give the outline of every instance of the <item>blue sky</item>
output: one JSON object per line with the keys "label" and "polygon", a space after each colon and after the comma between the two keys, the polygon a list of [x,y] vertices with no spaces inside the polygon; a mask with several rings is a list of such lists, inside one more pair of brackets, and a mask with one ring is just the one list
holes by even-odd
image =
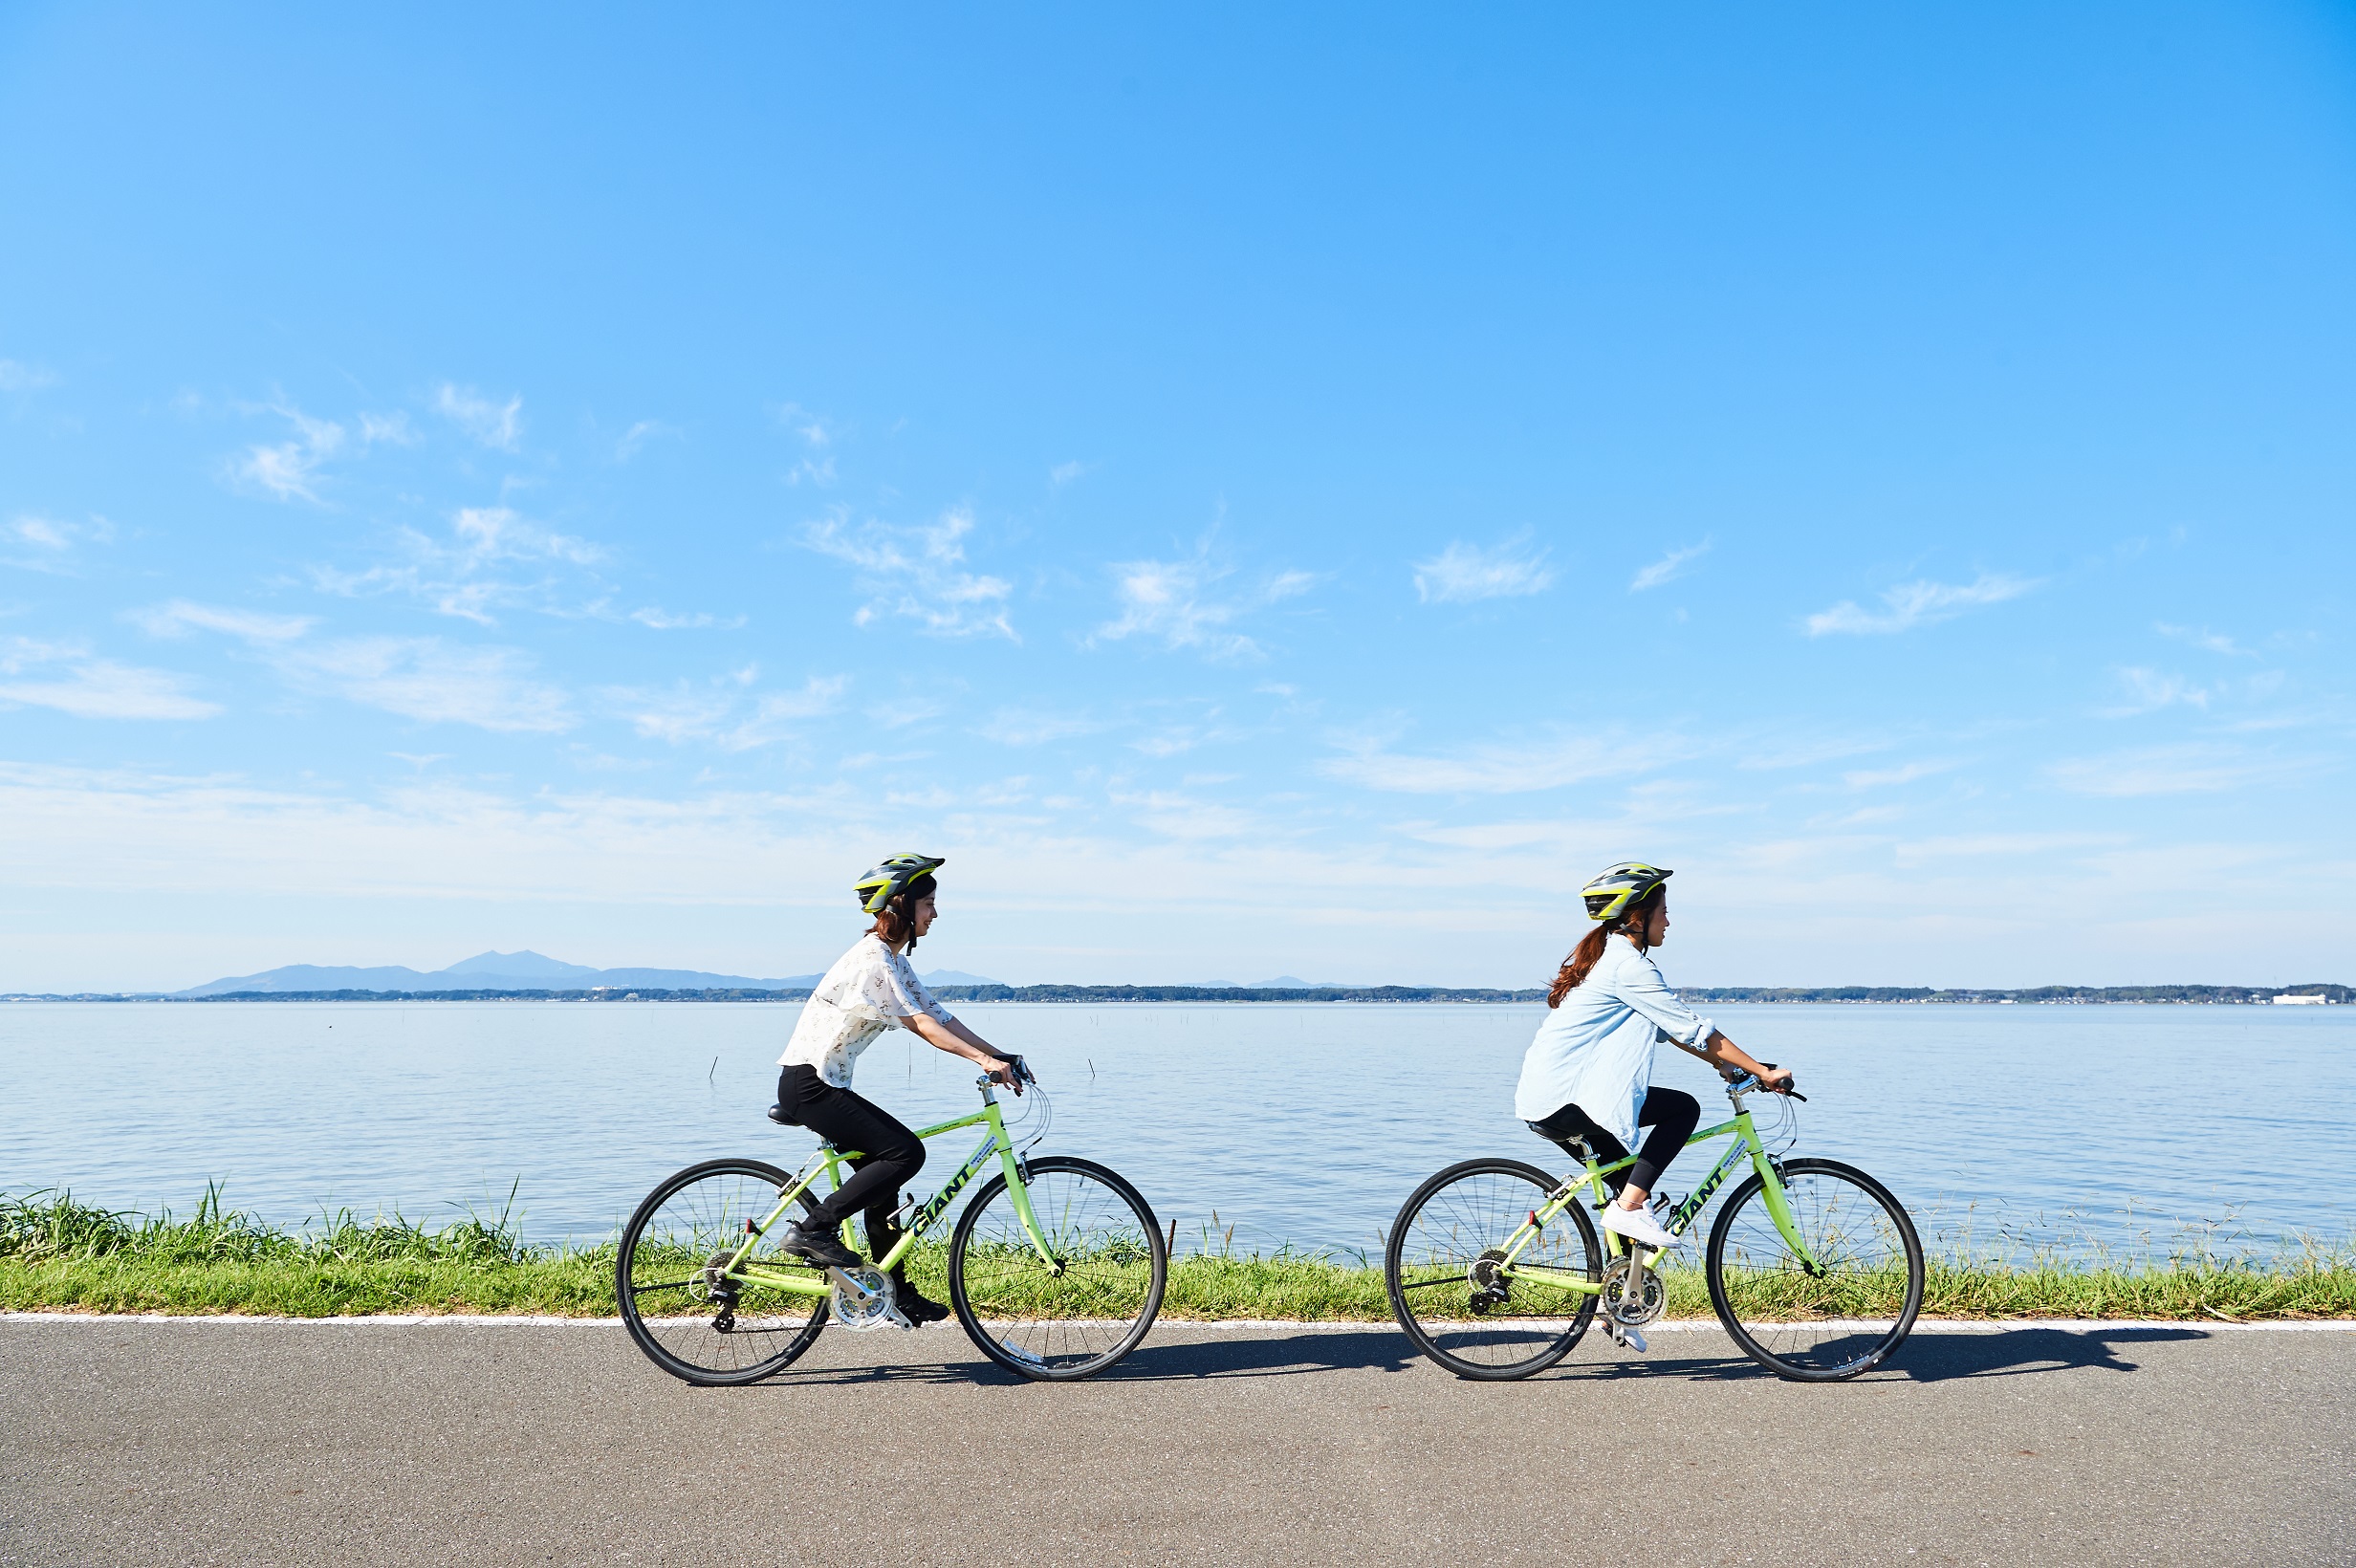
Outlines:
{"label": "blue sky", "polygon": [[2148,7],[840,10],[192,11],[20,5],[0,31],[0,989],[172,987],[286,962],[444,964],[486,947],[775,975],[819,968],[858,928],[848,880],[904,846],[950,857],[933,962],[1013,980],[1538,983],[1577,933],[1576,884],[1626,857],[1676,866],[1672,980],[1974,985],[2351,979],[2349,540],[2356,474],[2356,31],[2344,7]]}

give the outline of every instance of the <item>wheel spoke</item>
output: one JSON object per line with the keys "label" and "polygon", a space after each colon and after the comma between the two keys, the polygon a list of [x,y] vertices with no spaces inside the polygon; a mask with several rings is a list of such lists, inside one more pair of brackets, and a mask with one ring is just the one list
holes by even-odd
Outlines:
{"label": "wheel spoke", "polygon": [[949,1285],[969,1332],[987,1353],[1028,1377],[1085,1377],[1115,1363],[1141,1339],[1158,1310],[1164,1279],[1164,1257],[1153,1216],[1125,1185],[1083,1162],[1056,1160],[1034,1163],[1028,1188],[1029,1202],[1053,1263],[1041,1255],[1001,1179],[978,1196],[952,1237]]}
{"label": "wheel spoke", "polygon": [[1786,1168],[1787,1206],[1799,1239],[1816,1269],[1805,1267],[1767,1210],[1763,1188],[1752,1183],[1741,1188],[1712,1230],[1708,1262],[1712,1297],[1722,1318],[1747,1353],[1781,1376],[1813,1382],[1851,1377],[1880,1363],[1905,1339],[1920,1302],[1923,1270],[1919,1242],[1903,1209],[1868,1177],[1831,1162],[1800,1160]]}
{"label": "wheel spoke", "polygon": [[[1502,1263],[1506,1252],[1555,1185],[1545,1174],[1516,1161],[1470,1162],[1435,1177],[1410,1198],[1394,1226],[1385,1252],[1385,1270],[1395,1316],[1420,1349],[1460,1376],[1492,1379],[1527,1376],[1560,1360],[1582,1334],[1595,1309],[1594,1296],[1553,1281],[1517,1275]],[[1523,1244],[1514,1262],[1586,1279],[1601,1278],[1601,1253],[1582,1212],[1570,1209]]]}
{"label": "wheel spoke", "polygon": [[[660,1366],[692,1383],[744,1383],[769,1375],[800,1356],[823,1325],[826,1301],[720,1271],[747,1244],[748,1229],[774,1209],[784,1174],[758,1163],[722,1161],[689,1168],[657,1189],[626,1227],[617,1258],[617,1296],[633,1339]],[[738,1263],[788,1264],[790,1258],[758,1255],[759,1239]]]}

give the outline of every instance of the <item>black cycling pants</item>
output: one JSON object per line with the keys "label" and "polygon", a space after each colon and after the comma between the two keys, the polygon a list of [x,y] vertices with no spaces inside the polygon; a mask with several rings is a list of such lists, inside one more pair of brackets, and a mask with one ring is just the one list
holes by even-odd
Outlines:
{"label": "black cycling pants", "polygon": [[870,1257],[881,1258],[898,1239],[899,1230],[890,1222],[904,1183],[924,1165],[927,1154],[922,1141],[898,1120],[855,1092],[826,1083],[813,1066],[797,1064],[782,1068],[776,1100],[787,1116],[839,1149],[861,1151],[851,1164],[854,1174],[839,1188],[816,1204],[816,1215],[801,1222],[814,1228],[830,1230],[863,1209]]}
{"label": "black cycling pants", "polygon": [[[1700,1103],[1688,1093],[1659,1086],[1648,1087],[1639,1114],[1639,1126],[1650,1126],[1635,1165],[1605,1179],[1614,1194],[1630,1182],[1647,1192],[1654,1190],[1661,1175],[1699,1124]],[[1527,1122],[1533,1131],[1575,1155],[1569,1140],[1582,1139],[1591,1147],[1599,1163],[1607,1165],[1627,1156],[1626,1148],[1613,1135],[1600,1126],[1576,1104],[1565,1105],[1544,1121]]]}

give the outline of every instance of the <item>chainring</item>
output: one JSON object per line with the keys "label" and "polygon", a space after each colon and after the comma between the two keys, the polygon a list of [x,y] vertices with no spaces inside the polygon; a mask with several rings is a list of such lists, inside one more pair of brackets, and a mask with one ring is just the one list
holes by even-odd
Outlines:
{"label": "chainring", "polygon": [[1601,1306],[1614,1322],[1631,1327],[1648,1323],[1661,1316],[1666,1304],[1665,1289],[1657,1273],[1647,1269],[1644,1276],[1641,1298],[1631,1296],[1628,1287],[1630,1260],[1623,1254],[1605,1267],[1601,1296]]}
{"label": "chainring", "polygon": [[854,1332],[865,1332],[888,1326],[905,1328],[912,1326],[896,1306],[894,1287],[888,1276],[873,1267],[862,1267],[840,1272],[861,1289],[872,1293],[862,1300],[837,1282],[830,1293],[832,1312],[838,1325]]}

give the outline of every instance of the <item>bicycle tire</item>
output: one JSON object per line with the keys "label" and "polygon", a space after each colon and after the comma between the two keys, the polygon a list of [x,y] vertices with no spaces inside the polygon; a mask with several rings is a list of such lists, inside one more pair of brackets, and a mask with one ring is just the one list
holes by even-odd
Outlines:
{"label": "bicycle tire", "polygon": [[[1461,1379],[1512,1382],[1546,1370],[1566,1357],[1589,1327],[1597,1308],[1597,1294],[1556,1290],[1535,1284],[1522,1299],[1531,1305],[1570,1306],[1567,1313],[1542,1313],[1527,1318],[1498,1317],[1493,1308],[1474,1309],[1471,1291],[1451,1291],[1484,1252],[1500,1248],[1559,1185],[1558,1179],[1524,1162],[1494,1158],[1468,1160],[1435,1173],[1417,1187],[1398,1213],[1385,1247],[1385,1279],[1394,1318],[1419,1351]],[[1548,1267],[1583,1271],[1590,1281],[1602,1279],[1603,1258],[1598,1233],[1582,1202],[1574,1201],[1561,1211],[1580,1246],[1576,1259],[1559,1243],[1551,1243]],[[1407,1274],[1436,1269],[1441,1272],[1430,1279],[1409,1278]],[[1463,1317],[1445,1316],[1461,1302]],[[1487,1189],[1474,1187],[1485,1178],[1494,1180]]]}
{"label": "bicycle tire", "polygon": [[[774,1375],[806,1352],[827,1322],[828,1298],[774,1290],[760,1293],[758,1301],[776,1304],[775,1327],[716,1329],[720,1309],[709,1296],[697,1295],[692,1260],[742,1240],[745,1219],[763,1217],[794,1177],[774,1165],[746,1159],[715,1159],[686,1167],[656,1187],[642,1202],[623,1230],[615,1263],[616,1297],[626,1328],[635,1344],[663,1370],[694,1385],[739,1386]],[[699,1186],[710,1187],[725,1211],[665,1213],[681,1195]],[[711,1312],[660,1312],[676,1301],[711,1305]],[[807,1321],[794,1326],[794,1314],[804,1299],[812,1300]],[[661,1278],[637,1279],[634,1273],[642,1263]],[[799,1261],[779,1256],[766,1261],[800,1267]],[[681,1210],[715,1208],[690,1200]],[[683,1241],[677,1230],[683,1220],[692,1230]],[[652,1233],[660,1218],[665,1229],[661,1236]],[[657,1259],[657,1250],[675,1254]],[[738,1303],[752,1295],[740,1290]],[[689,1274],[671,1278],[682,1268]]]}
{"label": "bicycle tire", "polygon": [[[1015,1218],[1005,1174],[993,1177],[963,1211],[949,1242],[949,1291],[959,1322],[978,1349],[999,1365],[1035,1381],[1076,1381],[1098,1375],[1125,1358],[1151,1329],[1167,1285],[1167,1251],[1153,1212],[1131,1184],[1103,1165],[1067,1156],[1029,1161],[1027,1185],[1036,1216],[1061,1266],[1051,1272]],[[1085,1272],[1071,1268],[1073,1255],[1092,1259]],[[1092,1315],[1109,1311],[1128,1313],[1110,1320]]]}
{"label": "bicycle tire", "polygon": [[[1799,1266],[1764,1209],[1762,1180],[1756,1172],[1724,1202],[1708,1240],[1705,1273],[1712,1302],[1723,1325],[1748,1356],[1780,1378],[1800,1382],[1843,1382],[1882,1364],[1907,1339],[1920,1307],[1926,1272],[1921,1245],[1909,1216],[1885,1186],[1856,1167],[1817,1158],[1781,1162],[1793,1216],[1814,1254],[1836,1265],[1816,1275]],[[1727,1257],[1730,1243],[1745,1252],[1746,1276],[1729,1285]],[[1871,1246],[1880,1261],[1862,1267],[1840,1267]],[[1823,1345],[1808,1342],[1819,1334],[1831,1336]]]}

